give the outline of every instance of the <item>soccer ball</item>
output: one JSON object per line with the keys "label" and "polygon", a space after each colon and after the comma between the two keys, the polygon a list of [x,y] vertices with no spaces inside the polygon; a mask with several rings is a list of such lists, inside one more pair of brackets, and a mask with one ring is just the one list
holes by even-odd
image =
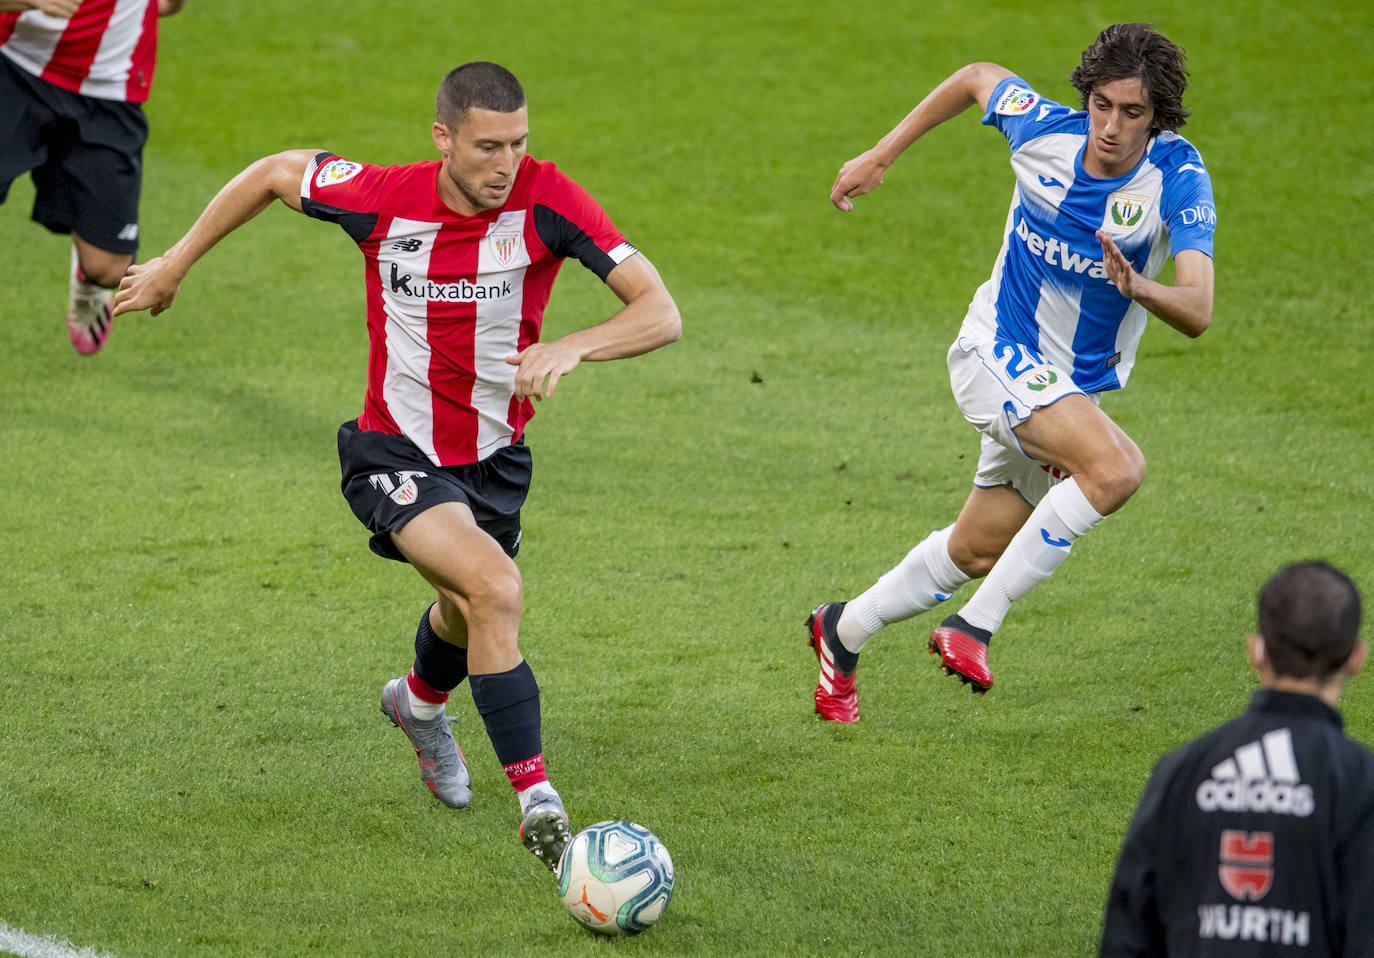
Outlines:
{"label": "soccer ball", "polygon": [[604,821],[588,827],[571,839],[555,870],[559,896],[567,909],[579,922],[596,932],[609,935],[641,933],[655,923],[667,908],[674,888],[674,869],[669,854],[657,837],[646,828],[628,821]]}

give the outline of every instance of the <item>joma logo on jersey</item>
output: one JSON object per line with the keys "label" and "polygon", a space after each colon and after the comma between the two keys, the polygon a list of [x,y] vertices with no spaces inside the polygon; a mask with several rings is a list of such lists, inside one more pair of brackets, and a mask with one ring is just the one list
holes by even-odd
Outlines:
{"label": "joma logo on jersey", "polygon": [[509,280],[487,284],[475,284],[465,279],[455,283],[415,282],[411,274],[402,274],[397,263],[391,263],[390,268],[390,291],[422,300],[448,302],[471,302],[498,299],[511,295],[513,287]]}
{"label": "joma logo on jersey", "polygon": [[1047,263],[1064,271],[1087,275],[1099,279],[1107,280],[1107,274],[1101,260],[1096,260],[1074,253],[1068,245],[1054,237],[1045,238],[1029,228],[1024,217],[1020,217],[1014,232],[1024,243],[1029,252]]}

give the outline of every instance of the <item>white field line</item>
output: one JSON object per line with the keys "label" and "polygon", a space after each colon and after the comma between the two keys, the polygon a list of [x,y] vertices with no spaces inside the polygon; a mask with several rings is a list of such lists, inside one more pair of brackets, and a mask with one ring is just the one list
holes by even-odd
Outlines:
{"label": "white field line", "polygon": [[12,953],[23,958],[110,958],[110,956],[90,948],[79,948],[68,942],[45,936],[37,936],[9,926],[0,921],[0,951]]}

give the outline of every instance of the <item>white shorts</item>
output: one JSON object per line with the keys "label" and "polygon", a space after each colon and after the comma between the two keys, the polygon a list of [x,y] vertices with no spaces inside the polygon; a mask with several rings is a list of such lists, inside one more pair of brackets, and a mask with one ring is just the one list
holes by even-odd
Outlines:
{"label": "white shorts", "polygon": [[1067,476],[1056,468],[1026,456],[1014,431],[1035,409],[1048,406],[1069,395],[1085,395],[1095,403],[1101,402],[1099,394],[1086,394],[1074,384],[1069,373],[1045,361],[1037,351],[1027,346],[981,338],[963,332],[949,350],[947,361],[953,393],[962,415],[983,434],[974,484],[983,488],[1009,484],[1034,507],[1052,486]]}

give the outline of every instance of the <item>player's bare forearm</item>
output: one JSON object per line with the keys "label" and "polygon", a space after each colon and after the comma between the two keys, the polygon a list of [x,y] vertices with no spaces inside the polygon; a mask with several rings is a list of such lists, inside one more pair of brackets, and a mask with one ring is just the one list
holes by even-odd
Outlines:
{"label": "player's bare forearm", "polygon": [[80,5],[81,0],[0,0],[0,12],[22,12],[30,10],[38,10],[46,14],[63,18],[70,18]]}
{"label": "player's bare forearm", "polygon": [[519,354],[507,357],[506,362],[517,366],[515,389],[517,398],[543,398],[552,395],[559,379],[584,361],[604,361],[640,355],[677,340],[681,334],[681,318],[675,303],[654,267],[643,254],[636,254],[616,267],[607,278],[607,283],[626,305],[602,323],[575,331],[550,342],[533,344]]}
{"label": "player's bare forearm", "polygon": [[1096,233],[1103,249],[1103,264],[1109,279],[1123,295],[1141,304],[1148,311],[1175,329],[1191,338],[1199,337],[1210,325],[1213,305],[1214,272],[1211,257],[1198,250],[1183,250],[1175,258],[1175,284],[1169,285],[1146,278],[1133,268],[1106,231],[1100,230]]}
{"label": "player's bare forearm", "polygon": [[253,218],[278,199],[300,212],[299,184],[315,150],[296,150],[264,157],[243,170],[218,192],[184,236],[161,256],[142,264],[133,265],[120,284],[114,303],[113,315],[147,309],[155,315],[171,306],[181,282],[194,264],[227,235]]}
{"label": "player's bare forearm", "polygon": [[317,150],[295,150],[262,158],[249,166],[226,184],[210,202],[190,230],[166,253],[164,258],[182,267],[182,275],[202,256],[227,235],[258,215],[277,199],[299,212],[301,208],[299,186],[305,170]]}
{"label": "player's bare forearm", "polygon": [[1012,72],[994,63],[978,62],[969,64],[948,77],[924,98],[888,133],[874,147],[845,164],[837,176],[830,195],[831,202],[842,211],[853,210],[853,198],[870,192],[883,182],[884,173],[904,151],[933,128],[957,116],[975,104],[984,109],[997,83]]}
{"label": "player's bare forearm", "polygon": [[677,340],[681,334],[681,317],[676,305],[653,264],[640,252],[617,266],[607,278],[607,284],[625,304],[623,308],[601,324],[572,333],[563,338],[576,344],[584,361],[604,361],[640,355]]}
{"label": "player's bare forearm", "polygon": [[1148,311],[1178,331],[1191,338],[1199,337],[1210,325],[1212,309],[1212,294],[1210,289],[1199,286],[1168,285],[1145,279],[1132,298]]}

